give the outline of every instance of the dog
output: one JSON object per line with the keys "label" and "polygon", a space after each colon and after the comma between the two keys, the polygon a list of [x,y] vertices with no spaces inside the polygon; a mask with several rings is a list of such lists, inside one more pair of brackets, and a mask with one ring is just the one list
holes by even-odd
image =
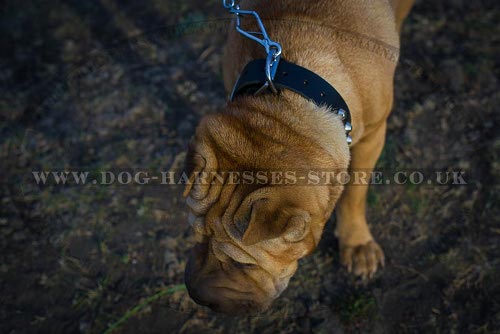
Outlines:
{"label": "dog", "polygon": [[[340,184],[275,184],[267,177],[256,178],[262,182],[232,182],[232,176],[221,176],[210,171],[242,171],[331,170],[340,171],[373,169],[384,145],[387,119],[393,105],[393,82],[397,59],[377,55],[371,47],[363,47],[359,40],[368,40],[398,51],[402,23],[412,7],[414,0],[363,0],[275,1],[254,0],[241,2],[241,8],[257,11],[262,18],[269,36],[283,46],[283,58],[316,73],[337,89],[349,107],[353,126],[352,145],[347,144],[343,120],[326,106],[320,106],[291,91],[283,91],[279,94],[246,95],[235,98],[221,111],[204,117],[197,128],[186,157],[186,166],[190,179],[184,193],[189,210],[189,219],[197,240],[186,266],[185,281],[189,294],[198,303],[224,313],[242,313],[263,311],[280,295],[297,269],[298,260],[312,252],[318,244],[327,221],[335,208],[337,223],[335,233],[339,241],[341,263],[357,276],[370,279],[384,261],[383,251],[373,237],[367,224],[365,209],[368,185]],[[261,46],[232,30],[229,34],[224,56],[224,84],[229,93],[246,63],[263,56]]]}

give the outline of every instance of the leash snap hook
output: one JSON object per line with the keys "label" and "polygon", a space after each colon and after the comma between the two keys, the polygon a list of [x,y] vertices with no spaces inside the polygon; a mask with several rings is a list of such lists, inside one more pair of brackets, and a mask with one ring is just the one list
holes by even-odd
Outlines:
{"label": "leash snap hook", "polygon": [[274,94],[277,94],[277,90],[273,82],[275,76],[277,71],[278,63],[279,65],[280,54],[280,50],[273,47],[274,48],[270,48],[270,50],[266,58],[265,72],[268,86]]}
{"label": "leash snap hook", "polygon": [[273,94],[277,94],[278,92],[273,82],[277,69],[280,57],[280,50],[274,47],[270,49],[268,54],[267,54],[265,66],[264,71],[265,71],[266,81],[254,94],[254,96],[258,96],[269,88]]}

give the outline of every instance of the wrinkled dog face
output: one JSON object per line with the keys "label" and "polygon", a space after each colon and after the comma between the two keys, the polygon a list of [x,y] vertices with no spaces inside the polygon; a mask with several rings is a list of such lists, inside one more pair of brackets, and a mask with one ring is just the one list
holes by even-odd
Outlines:
{"label": "wrinkled dog face", "polygon": [[[311,217],[310,213],[302,208],[295,198],[286,197],[287,194],[293,194],[298,190],[284,187],[264,187],[249,193],[236,210],[232,218],[206,215],[205,219],[191,216],[196,233],[200,234],[199,242],[193,250],[186,273],[186,281],[190,294],[197,302],[227,313],[263,310],[287,287],[290,278],[297,270],[297,260],[307,254],[316,244],[321,231],[312,231],[312,220],[320,217]],[[191,208],[197,209],[195,201],[189,200]]]}
{"label": "wrinkled dog face", "polygon": [[[189,218],[198,242],[193,249],[186,268],[185,280],[190,295],[198,304],[206,305],[217,311],[228,313],[236,313],[265,310],[286,287],[291,277],[297,269],[297,260],[311,252],[319,241],[325,223],[342,191],[342,186],[317,186],[254,184],[235,183],[230,174],[223,174],[223,170],[248,170],[248,162],[227,159],[221,152],[221,142],[215,143],[208,133],[203,131],[206,123],[200,126],[187,158],[187,163],[191,178],[191,182],[186,188],[185,194],[190,211]],[[285,162],[293,166],[293,161]]]}

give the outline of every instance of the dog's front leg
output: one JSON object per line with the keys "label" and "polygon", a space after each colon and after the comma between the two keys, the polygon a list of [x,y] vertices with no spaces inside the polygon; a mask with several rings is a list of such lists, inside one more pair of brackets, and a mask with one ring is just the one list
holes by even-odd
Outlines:
{"label": "dog's front leg", "polygon": [[[337,221],[336,234],[339,240],[341,263],[346,266],[349,272],[353,271],[355,275],[362,276],[364,279],[373,275],[379,266],[384,264],[384,255],[382,249],[374,240],[367,224],[365,211],[368,187],[368,184],[359,184],[361,179],[351,178],[350,183],[346,187],[337,205],[336,210]],[[351,162],[350,169],[354,172],[358,172],[360,176],[365,172],[369,174],[373,169],[379,157],[384,145],[386,128],[386,121],[366,136],[351,149]]]}

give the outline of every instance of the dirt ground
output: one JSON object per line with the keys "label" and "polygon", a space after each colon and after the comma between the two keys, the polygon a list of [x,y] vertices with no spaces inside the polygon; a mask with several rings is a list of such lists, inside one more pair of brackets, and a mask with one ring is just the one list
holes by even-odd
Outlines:
{"label": "dirt ground", "polygon": [[179,187],[143,185],[84,186],[36,185],[32,171],[68,169],[98,171],[125,168],[165,170],[179,165],[196,124],[203,115],[221,108],[226,103],[221,74],[222,63],[221,50],[228,17],[218,0],[201,2],[189,1],[40,1],[25,2],[8,0],[1,4],[0,77],[1,144],[0,281],[1,290],[0,333],[199,333],[278,333],[500,333],[500,324],[499,125],[500,85],[499,81],[500,13],[498,2],[454,0],[418,1],[403,30],[400,64],[397,71],[394,111],[390,119],[387,143],[378,168],[415,168],[463,170],[468,184],[459,186],[397,185],[375,186],[370,190],[368,215],[372,231],[385,250],[388,264],[368,285],[354,279],[339,265],[336,240],[333,235],[334,220],[330,221],[318,250],[302,261],[288,288],[266,313],[254,316],[226,317],[192,303],[183,285],[183,272],[189,248],[194,244]]}

